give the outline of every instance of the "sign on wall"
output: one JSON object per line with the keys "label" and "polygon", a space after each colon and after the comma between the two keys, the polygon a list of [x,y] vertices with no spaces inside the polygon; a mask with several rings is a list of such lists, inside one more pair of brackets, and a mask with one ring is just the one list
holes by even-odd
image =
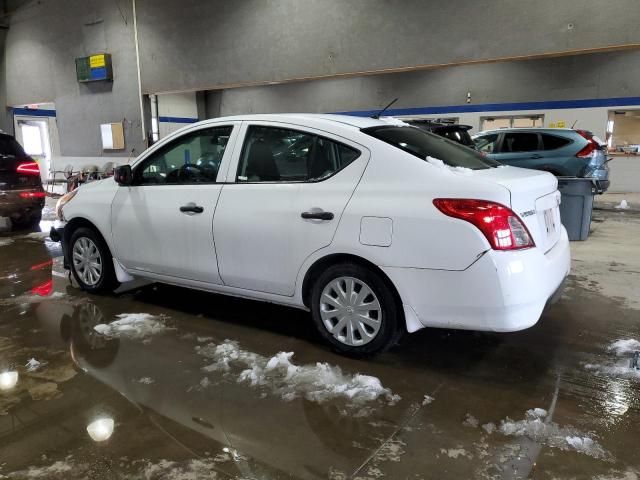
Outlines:
{"label": "sign on wall", "polygon": [[76,58],[75,60],[76,66],[77,80],[82,83],[86,82],[101,81],[113,81],[111,54],[101,53],[86,57]]}

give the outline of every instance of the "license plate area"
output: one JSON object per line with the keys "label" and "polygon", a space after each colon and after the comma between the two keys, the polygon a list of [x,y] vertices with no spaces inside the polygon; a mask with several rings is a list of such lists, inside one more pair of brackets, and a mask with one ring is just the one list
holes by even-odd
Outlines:
{"label": "license plate area", "polygon": [[546,231],[547,238],[551,238],[555,236],[557,229],[555,214],[555,208],[550,208],[543,211],[543,215],[544,219],[544,224]]}

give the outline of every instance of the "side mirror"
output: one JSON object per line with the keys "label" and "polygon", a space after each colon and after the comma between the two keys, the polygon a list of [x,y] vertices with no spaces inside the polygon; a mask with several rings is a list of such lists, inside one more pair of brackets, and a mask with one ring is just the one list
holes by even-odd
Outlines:
{"label": "side mirror", "polygon": [[123,165],[115,168],[114,171],[114,178],[117,183],[122,186],[128,186],[132,184],[132,170],[130,165]]}

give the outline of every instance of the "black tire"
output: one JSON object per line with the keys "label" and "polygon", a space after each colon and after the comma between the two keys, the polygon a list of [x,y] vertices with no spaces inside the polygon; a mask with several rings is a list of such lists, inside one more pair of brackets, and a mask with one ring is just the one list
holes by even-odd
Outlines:
{"label": "black tire", "polygon": [[[68,247],[68,258],[69,266],[75,279],[82,290],[92,293],[106,293],[113,292],[119,285],[115,272],[112,256],[109,249],[101,235],[91,228],[81,227],[72,232]],[[74,248],[78,242],[83,242],[83,239],[87,239],[96,247],[99,257],[101,268],[100,274],[95,282],[89,281],[84,281],[82,273],[77,271],[76,263],[74,261]]]}
{"label": "black tire", "polygon": [[[329,267],[316,279],[313,285],[311,295],[311,310],[314,323],[321,337],[338,353],[355,358],[362,358],[369,357],[382,352],[393,346],[399,341],[405,330],[404,323],[404,316],[392,286],[378,272],[355,263],[344,263]],[[342,329],[334,334],[330,332],[323,318],[321,310],[326,311],[325,319],[330,324],[334,323],[333,327],[338,328],[339,321],[337,316],[331,319],[326,318],[330,316],[332,310],[326,310],[328,304],[324,301],[324,306],[321,306],[321,298],[324,290],[336,282],[340,283],[341,278],[356,280],[356,288],[359,281],[369,288],[375,297],[369,297],[377,300],[380,307],[379,312],[368,312],[367,317],[373,313],[380,314],[379,329],[372,339],[368,340],[354,330],[352,334],[353,342],[364,341],[368,342],[360,345],[348,344],[349,338],[345,338],[347,334],[341,335]],[[365,327],[361,322],[355,322],[360,324],[360,328]]]}

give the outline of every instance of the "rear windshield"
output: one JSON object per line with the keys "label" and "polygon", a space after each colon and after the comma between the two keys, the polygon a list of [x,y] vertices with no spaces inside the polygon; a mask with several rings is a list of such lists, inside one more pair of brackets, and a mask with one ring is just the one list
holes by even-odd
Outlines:
{"label": "rear windshield", "polygon": [[24,151],[20,145],[13,137],[4,135],[0,135],[0,162],[3,158],[8,157],[14,158],[17,157],[25,157],[26,155]]}
{"label": "rear windshield", "polygon": [[474,170],[488,169],[500,165],[499,163],[483,156],[479,152],[447,139],[424,131],[418,128],[401,126],[380,126],[363,129],[363,132],[424,160],[429,156],[441,160],[447,165],[454,167],[462,167]]}

